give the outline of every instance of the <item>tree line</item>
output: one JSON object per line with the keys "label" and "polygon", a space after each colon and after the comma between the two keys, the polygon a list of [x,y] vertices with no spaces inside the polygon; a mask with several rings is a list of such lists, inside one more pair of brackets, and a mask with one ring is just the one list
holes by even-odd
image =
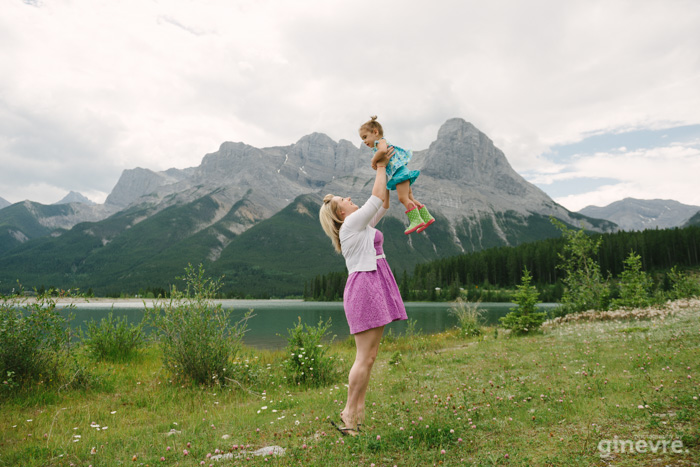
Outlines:
{"label": "tree line", "polygon": [[[563,291],[563,272],[557,267],[566,244],[564,236],[510,247],[499,247],[437,260],[417,265],[411,275],[405,271],[395,276],[404,300],[452,300],[459,296],[466,296],[467,300],[498,301],[509,301],[522,276],[522,271],[526,268],[532,276],[532,283],[537,289],[543,301],[560,301]],[[700,226],[692,226],[683,228],[660,229],[602,234],[586,233],[601,244],[594,258],[604,275],[617,278],[624,270],[625,259],[633,252],[640,256],[642,269],[649,272],[660,288],[667,288],[668,282],[665,272],[674,267],[691,268],[700,266]],[[304,298],[308,300],[341,300],[348,273],[343,271],[316,276],[312,281],[305,284]]]}

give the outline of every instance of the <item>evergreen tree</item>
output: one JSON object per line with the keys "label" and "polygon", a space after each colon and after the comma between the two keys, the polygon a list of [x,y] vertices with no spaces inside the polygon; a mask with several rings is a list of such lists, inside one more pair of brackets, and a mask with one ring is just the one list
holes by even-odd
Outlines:
{"label": "evergreen tree", "polygon": [[538,303],[539,295],[536,288],[531,283],[532,278],[527,268],[524,268],[521,280],[521,284],[517,286],[517,290],[513,302],[519,306],[513,309],[504,317],[500,318],[501,325],[516,334],[521,334],[530,333],[540,328],[546,317],[546,313],[541,312],[537,312],[536,304]]}
{"label": "evergreen tree", "polygon": [[652,282],[650,278],[642,269],[641,256],[637,255],[634,251],[630,251],[630,254],[624,262],[624,267],[619,284],[620,298],[613,300],[613,307],[644,307],[648,306],[652,303],[651,294],[651,290]]}

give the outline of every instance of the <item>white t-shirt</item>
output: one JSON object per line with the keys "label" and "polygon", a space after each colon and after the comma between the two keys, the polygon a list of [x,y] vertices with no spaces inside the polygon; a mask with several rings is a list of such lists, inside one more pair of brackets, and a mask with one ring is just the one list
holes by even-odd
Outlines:
{"label": "white t-shirt", "polygon": [[387,211],[383,206],[383,201],[373,194],[364,205],[356,211],[346,217],[339,231],[341,250],[346,262],[348,274],[359,271],[376,271],[376,251],[374,247],[374,240],[376,231],[374,227]]}

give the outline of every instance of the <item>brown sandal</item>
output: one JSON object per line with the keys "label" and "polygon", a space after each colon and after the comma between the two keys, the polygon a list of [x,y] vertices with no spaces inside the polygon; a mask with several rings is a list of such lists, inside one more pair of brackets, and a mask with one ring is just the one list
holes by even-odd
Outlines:
{"label": "brown sandal", "polygon": [[348,436],[346,435],[353,436],[353,437],[359,435],[359,429],[350,428],[348,427],[341,427],[331,420],[330,423],[344,436]]}
{"label": "brown sandal", "polygon": [[[357,431],[360,432],[362,431],[361,427],[364,425],[361,423],[357,423]],[[347,425],[343,419],[343,412],[340,412],[340,416],[341,422],[342,422]]]}

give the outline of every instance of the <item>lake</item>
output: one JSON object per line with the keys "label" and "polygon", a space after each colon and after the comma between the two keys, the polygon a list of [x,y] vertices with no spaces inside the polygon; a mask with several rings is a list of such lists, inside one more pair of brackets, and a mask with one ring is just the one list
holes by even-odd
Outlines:
{"label": "lake", "polygon": [[[316,326],[320,320],[327,321],[330,317],[332,325],[328,334],[336,336],[336,340],[343,340],[349,336],[349,331],[345,317],[342,302],[305,302],[301,300],[216,300],[225,308],[231,310],[232,321],[239,321],[247,311],[252,309],[254,315],[248,322],[244,343],[250,347],[277,350],[285,347],[289,328],[293,327],[301,317],[302,323]],[[85,327],[85,323],[91,320],[99,321],[111,311],[115,317],[126,316],[129,322],[139,323],[144,315],[144,302],[101,301],[78,303],[69,311],[74,317],[71,323],[73,328]],[[416,329],[425,334],[437,333],[456,326],[458,320],[449,311],[451,304],[447,302],[406,302],[407,317],[416,322]],[[486,324],[494,324],[515,305],[511,303],[481,303],[480,308],[484,309],[484,320]],[[407,321],[391,322],[385,329],[385,334],[390,330],[396,335],[403,334],[407,326]],[[556,304],[547,303],[537,305],[543,310],[552,309]]]}

